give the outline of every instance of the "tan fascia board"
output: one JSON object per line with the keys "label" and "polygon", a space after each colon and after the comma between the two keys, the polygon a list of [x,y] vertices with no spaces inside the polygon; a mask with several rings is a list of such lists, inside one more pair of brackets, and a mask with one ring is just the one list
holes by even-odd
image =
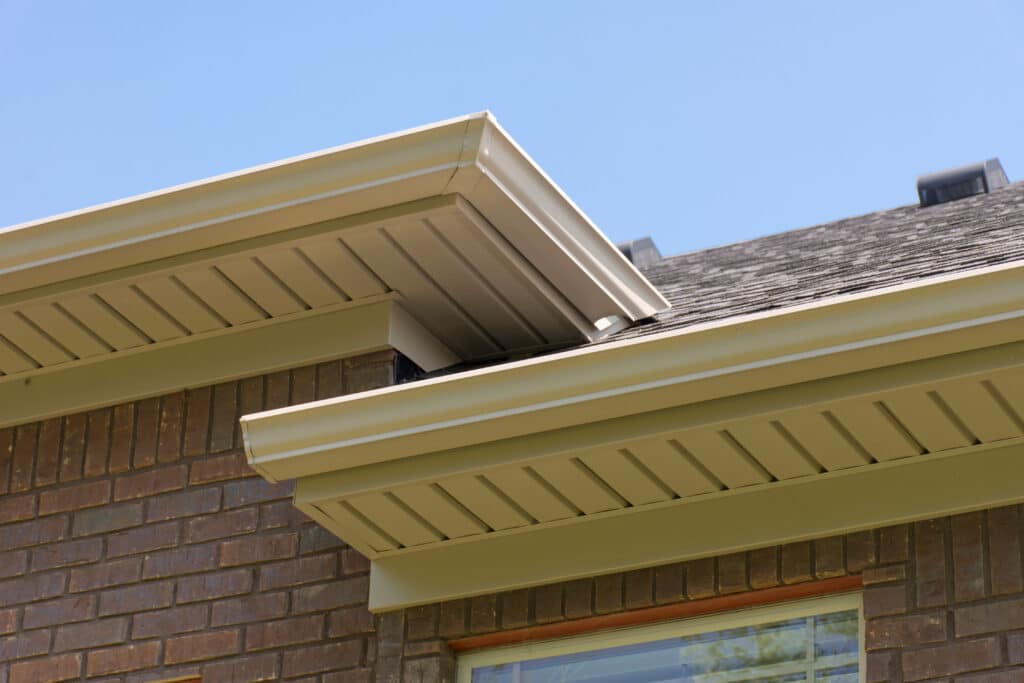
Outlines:
{"label": "tan fascia board", "polygon": [[770,312],[503,365],[360,394],[242,417],[249,461],[274,480],[291,479],[657,410],[1006,343],[1024,339],[1024,263],[1017,262]]}
{"label": "tan fascia board", "polygon": [[561,581],[755,549],[1024,502],[1024,437],[1005,441],[780,482],[748,492],[741,489],[652,505],[624,514],[608,513],[578,524],[552,524],[526,533],[510,534],[475,543],[452,544],[373,560],[371,567],[369,610],[379,612],[549,583],[556,576]]}
{"label": "tan fascia board", "polygon": [[261,321],[238,329],[226,329],[156,345],[131,349],[65,366],[51,366],[27,378],[15,376],[0,379],[0,428],[194,388],[311,364],[390,349],[397,350],[422,367],[443,368],[457,361],[456,356],[410,315],[394,297],[386,296],[367,301],[351,302]]}
{"label": "tan fascia board", "polygon": [[462,194],[475,208],[561,290],[577,294],[574,302],[590,325],[581,332],[593,339],[602,334],[593,323],[610,315],[640,320],[668,307],[668,303],[498,125],[490,113],[484,112],[273,163],[0,230],[0,292],[15,292],[303,226],[445,194]]}

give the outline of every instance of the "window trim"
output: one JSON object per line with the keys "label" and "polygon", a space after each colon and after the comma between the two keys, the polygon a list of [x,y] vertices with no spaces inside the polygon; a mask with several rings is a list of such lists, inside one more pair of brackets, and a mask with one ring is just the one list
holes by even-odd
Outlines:
{"label": "window trim", "polygon": [[858,665],[859,681],[865,681],[866,652],[864,640],[865,628],[862,592],[856,591],[703,615],[652,624],[626,627],[550,640],[543,640],[467,652],[457,657],[457,683],[471,683],[472,670],[476,668],[628,645],[739,627],[776,620],[805,617],[828,612],[856,609],[858,614],[858,638],[859,650]]}

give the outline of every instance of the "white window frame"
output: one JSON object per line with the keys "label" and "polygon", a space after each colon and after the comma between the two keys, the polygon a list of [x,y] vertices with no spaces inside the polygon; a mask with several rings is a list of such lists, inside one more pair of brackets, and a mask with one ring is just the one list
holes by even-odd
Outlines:
{"label": "white window frame", "polygon": [[866,654],[864,640],[864,622],[862,592],[847,593],[786,602],[771,605],[741,609],[642,626],[634,626],[557,639],[486,649],[467,653],[457,658],[457,683],[471,683],[472,670],[476,668],[635,644],[734,628],[774,621],[813,616],[820,614],[857,609],[858,616],[858,672],[861,683],[865,681]]}

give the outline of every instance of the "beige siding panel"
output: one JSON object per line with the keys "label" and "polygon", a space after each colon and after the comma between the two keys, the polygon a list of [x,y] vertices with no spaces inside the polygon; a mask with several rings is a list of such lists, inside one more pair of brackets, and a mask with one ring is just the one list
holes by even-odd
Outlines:
{"label": "beige siding panel", "polygon": [[111,350],[107,345],[88,332],[77,322],[53,305],[46,303],[22,309],[22,313],[49,336],[60,341],[62,345],[80,359],[107,353]]}
{"label": "beige siding panel", "polygon": [[36,364],[32,362],[21,353],[20,351],[0,335],[0,372],[7,374],[12,374],[37,368]]}
{"label": "beige siding panel", "polygon": [[672,495],[622,453],[611,449],[589,451],[580,455],[580,460],[611,486],[632,505],[642,505],[671,499]]}
{"label": "beige siding panel", "polygon": [[531,464],[534,471],[565,496],[576,506],[587,514],[622,508],[624,504],[589,472],[583,469],[573,460],[562,458],[552,458]]}
{"label": "beige siding panel", "polygon": [[61,301],[62,306],[116,350],[122,350],[148,344],[149,340],[109,307],[91,296],[83,295],[77,295]]}
{"label": "beige siding panel", "polygon": [[954,420],[923,390],[915,389],[886,394],[882,400],[894,415],[923,446],[931,452],[935,452],[969,445],[973,442],[958,428]]}
{"label": "beige siding panel", "polygon": [[[542,292],[517,269],[507,268],[507,258],[491,240],[501,240],[509,251],[513,249],[489,224],[478,229],[461,213],[451,212],[429,217],[431,222],[459,254],[478,271],[485,274],[494,287],[519,311],[529,311],[529,321],[549,342],[575,340],[580,332],[564,318]],[[481,229],[491,234],[491,239],[481,233]],[[538,272],[535,277],[542,278]]]}
{"label": "beige siding panel", "polygon": [[217,265],[218,269],[262,308],[275,317],[301,311],[307,308],[306,304],[283,286],[253,259],[243,258]]}
{"label": "beige siding panel", "polygon": [[235,285],[218,271],[211,268],[182,272],[177,275],[178,279],[194,293],[205,301],[223,318],[233,325],[239,325],[264,319],[269,316]]}
{"label": "beige siding panel", "polygon": [[693,462],[687,456],[682,453],[671,443],[659,438],[633,442],[629,443],[629,451],[664,483],[680,496],[692,496],[719,490],[719,483],[714,480],[703,470]]}
{"label": "beige siding panel", "polygon": [[362,515],[355,512],[347,504],[334,501],[325,501],[317,504],[325,514],[329,516],[335,524],[339,526],[343,533],[341,537],[347,540],[351,545],[361,540],[364,544],[379,552],[398,549],[397,543],[380,532],[380,530],[367,523]]}
{"label": "beige siding panel", "polygon": [[343,302],[347,300],[329,280],[300,256],[298,251],[293,249],[278,249],[264,253],[257,258],[289,288],[313,308],[327,306]]}
{"label": "beige siding panel", "polygon": [[865,449],[874,458],[879,461],[894,460],[920,454],[917,446],[885,416],[881,410],[869,400],[858,399],[839,403],[829,406],[829,410],[839,422]]}
{"label": "beige siding panel", "polygon": [[404,546],[415,546],[442,540],[442,536],[432,529],[419,518],[386,494],[373,493],[355,496],[347,500],[357,511],[371,520],[384,532],[397,540]]}
{"label": "beige siding panel", "polygon": [[1021,436],[1022,432],[1018,426],[981,382],[975,379],[943,383],[938,393],[968,428],[981,442],[986,443]]}
{"label": "beige siding panel", "polygon": [[832,471],[865,465],[870,462],[870,456],[863,453],[829,422],[823,414],[807,410],[789,412],[780,418],[780,422],[827,470]]}
{"label": "beige siding panel", "polygon": [[169,318],[167,314],[157,308],[141,296],[133,288],[123,287],[100,292],[99,294],[104,301],[115,309],[124,317],[154,341],[163,341],[182,337],[187,335],[186,331],[181,325]]}
{"label": "beige siding panel", "polygon": [[493,285],[474,268],[468,264],[441,239],[435,233],[426,219],[408,219],[388,227],[388,233],[433,281],[437,283],[494,337],[502,339],[506,346],[518,348],[540,345],[544,340],[530,326],[517,310],[511,307],[501,294],[495,291]]}
{"label": "beige siding panel", "polygon": [[458,538],[483,534],[489,529],[456,503],[444,492],[430,485],[420,484],[400,488],[393,491],[395,496],[439,530],[448,538]]}
{"label": "beige siding panel", "polygon": [[729,425],[728,430],[738,442],[766,468],[777,479],[782,480],[819,473],[819,468],[808,460],[807,454],[800,452],[800,447],[790,442],[771,422],[761,419],[738,422]]}
{"label": "beige siding panel", "polygon": [[410,261],[380,232],[366,232],[346,237],[347,244],[391,289],[396,290],[410,303],[409,309],[417,312],[417,317],[432,320],[434,329],[451,331],[441,340],[463,357],[474,357],[496,352],[502,349],[480,327],[478,323],[456,306],[442,290]]}
{"label": "beige siding panel", "polygon": [[744,457],[729,443],[723,435],[712,429],[701,429],[681,433],[674,438],[705,467],[729,488],[735,488],[768,482],[770,478],[762,469]]}
{"label": "beige siding panel", "polygon": [[0,315],[0,334],[6,338],[42,366],[53,365],[66,362],[72,360],[72,356],[15,314],[3,311]]}
{"label": "beige siding panel", "polygon": [[299,249],[340,289],[350,298],[357,299],[383,294],[389,291],[386,285],[371,271],[344,245],[336,238],[303,244]]}
{"label": "beige siding panel", "polygon": [[491,529],[500,530],[520,527],[529,525],[531,521],[474,475],[463,475],[443,480],[440,484],[448,493],[487,524]]}
{"label": "beige siding panel", "polygon": [[487,473],[486,478],[520,507],[538,521],[543,522],[558,520],[577,516],[577,511],[558,498],[523,469],[518,467],[510,467]]}
{"label": "beige siding panel", "polygon": [[190,292],[170,278],[161,278],[138,283],[139,289],[192,333],[205,332],[225,328],[223,322],[192,296]]}

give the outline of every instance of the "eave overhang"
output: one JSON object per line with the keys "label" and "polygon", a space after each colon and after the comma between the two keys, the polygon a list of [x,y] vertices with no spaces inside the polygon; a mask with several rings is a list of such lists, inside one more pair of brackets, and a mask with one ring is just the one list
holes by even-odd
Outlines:
{"label": "eave overhang", "polygon": [[[665,300],[486,113],[473,115],[0,230],[0,397],[6,409],[36,377],[55,377],[101,363],[114,376],[123,360],[147,354],[182,345],[202,350],[210,339],[246,332],[248,342],[260,343],[250,332],[267,327],[283,334],[294,322],[389,299],[423,332],[423,340],[402,351],[426,370],[591,340],[668,307]],[[68,403],[57,399],[42,412],[0,414],[0,426],[99,404],[79,396]],[[282,362],[296,366],[311,355],[300,351],[288,362],[288,347],[279,349],[273,363],[254,362],[242,375],[263,373]],[[359,317],[344,322],[337,316],[338,357],[347,352],[344,338]],[[164,382],[116,398],[130,400],[168,390]]]}
{"label": "eave overhang", "polygon": [[370,607],[380,610],[698,557],[1024,500],[1024,421],[1024,264],[1014,263],[623,342],[617,342],[433,380],[247,416],[241,421],[250,462],[269,480],[297,479],[296,505],[373,559]]}

